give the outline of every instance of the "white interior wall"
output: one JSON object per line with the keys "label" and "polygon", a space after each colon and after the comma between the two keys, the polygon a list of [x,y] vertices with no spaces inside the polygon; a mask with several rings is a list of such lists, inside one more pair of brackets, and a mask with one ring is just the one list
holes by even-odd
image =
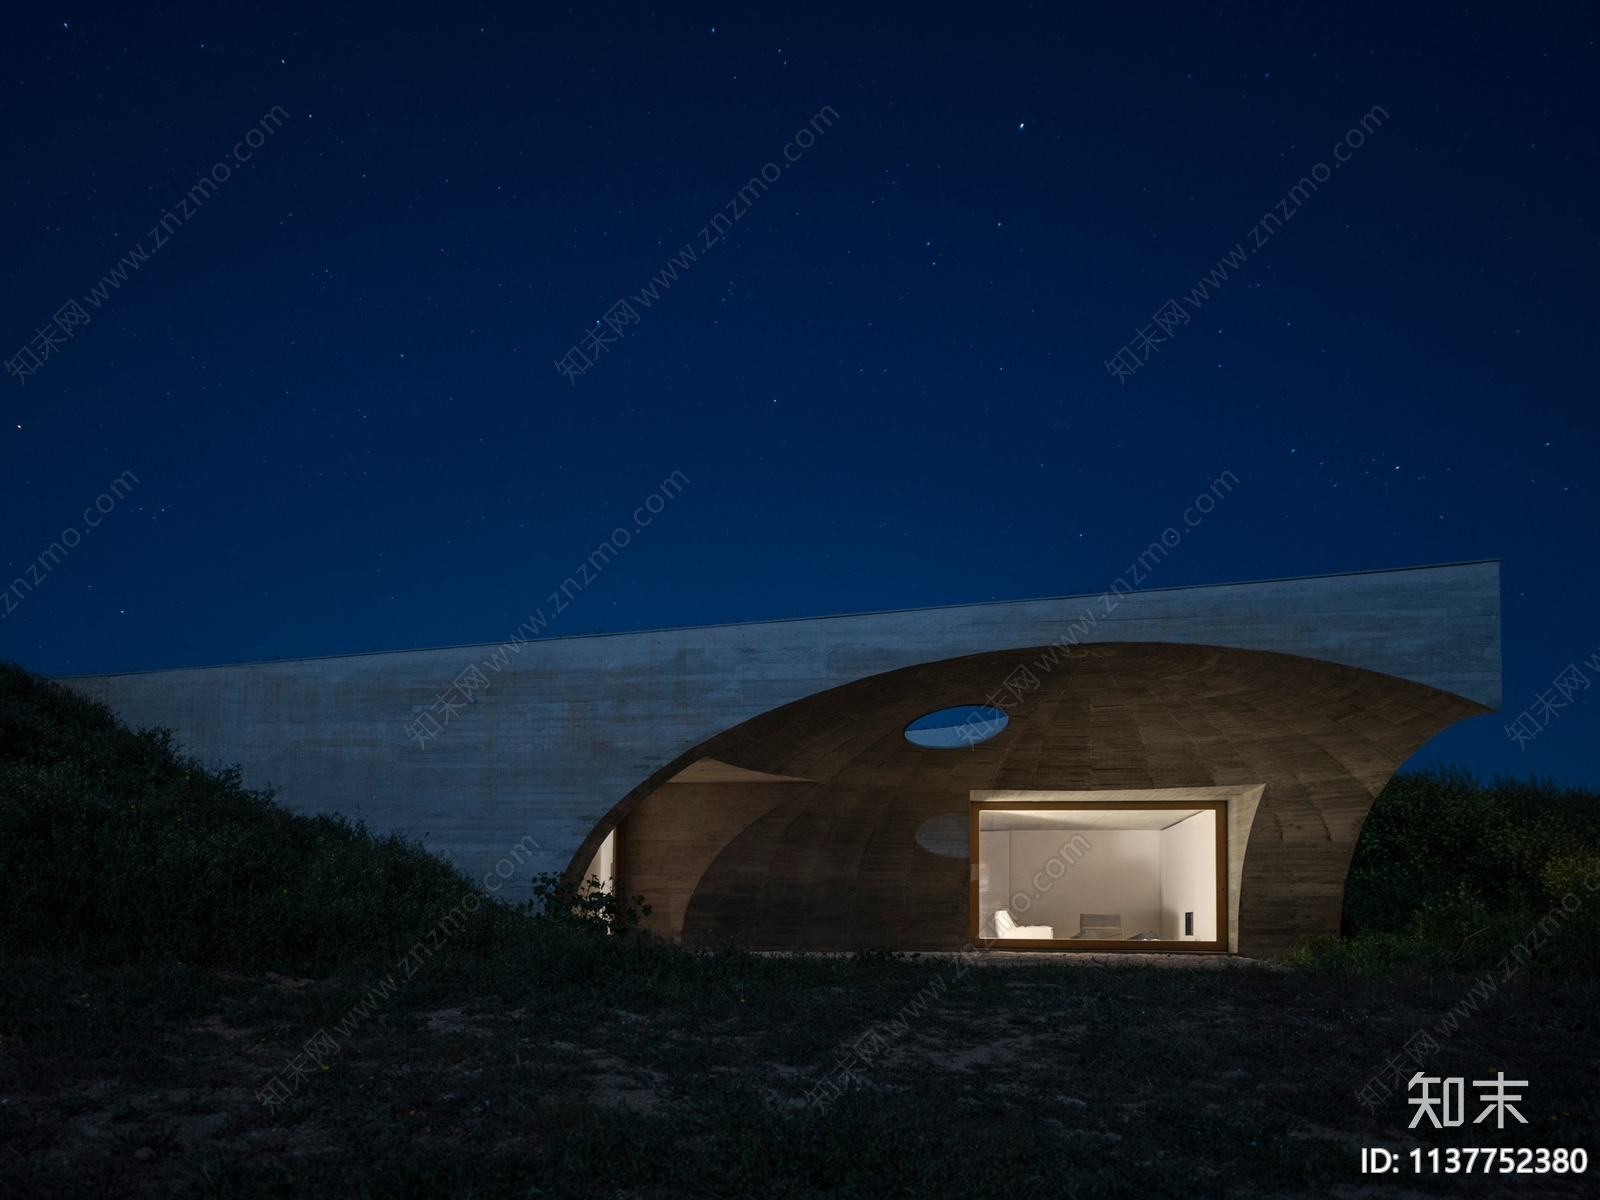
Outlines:
{"label": "white interior wall", "polygon": [[[1019,924],[1051,924],[1058,939],[1078,934],[1080,913],[1120,913],[1125,937],[1146,930],[1158,930],[1162,906],[1161,893],[1160,830],[1095,830],[1084,832],[1045,830],[982,835],[986,837],[1009,837],[1010,887],[1003,902]],[[1021,891],[1032,903],[1025,913],[1011,901]],[[1062,862],[1060,878],[1053,878],[1047,866],[1051,858]],[[1076,838],[1076,850],[1062,855],[1062,846]],[[1078,856],[1086,842],[1091,848]]]}
{"label": "white interior wall", "polygon": [[585,873],[584,880],[585,884],[591,877],[598,877],[601,881],[601,891],[610,892],[614,886],[615,874],[615,847],[616,831],[614,830],[605,837]]}
{"label": "white interior wall", "polygon": [[1160,891],[1162,902],[1159,931],[1163,939],[1183,940],[1183,913],[1194,912],[1194,941],[1215,941],[1217,936],[1216,885],[1216,815],[1214,810],[1206,810],[1159,832],[1160,848]]}

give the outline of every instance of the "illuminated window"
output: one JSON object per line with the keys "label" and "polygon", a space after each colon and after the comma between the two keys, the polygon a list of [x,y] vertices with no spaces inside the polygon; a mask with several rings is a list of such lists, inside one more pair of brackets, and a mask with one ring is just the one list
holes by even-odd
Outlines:
{"label": "illuminated window", "polygon": [[1223,949],[1227,944],[1226,804],[1222,802],[1021,803],[1008,800],[973,803],[972,874],[974,940],[993,946],[1110,950],[1109,942],[1124,943],[1120,950]]}

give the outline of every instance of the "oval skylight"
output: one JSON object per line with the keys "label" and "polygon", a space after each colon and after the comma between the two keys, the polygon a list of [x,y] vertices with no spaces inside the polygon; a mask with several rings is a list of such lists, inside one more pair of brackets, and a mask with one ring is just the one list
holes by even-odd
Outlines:
{"label": "oval skylight", "polygon": [[1003,710],[983,705],[963,705],[936,711],[922,716],[906,727],[903,735],[912,743],[929,748],[959,748],[974,745],[994,737],[1004,729],[1010,719]]}

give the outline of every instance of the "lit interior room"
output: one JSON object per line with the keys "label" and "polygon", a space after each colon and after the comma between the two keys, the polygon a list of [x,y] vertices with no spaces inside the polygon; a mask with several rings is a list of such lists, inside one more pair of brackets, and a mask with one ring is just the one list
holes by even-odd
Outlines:
{"label": "lit interior room", "polygon": [[614,889],[617,872],[617,832],[614,828],[605,838],[592,859],[580,885],[584,887],[593,886],[592,881],[598,879],[598,890],[609,895]]}
{"label": "lit interior room", "polygon": [[1226,880],[1225,809],[1212,803],[1185,807],[1133,804],[1096,808],[1085,805],[974,805],[978,938],[1016,941],[1069,949],[1106,949],[1101,942],[1176,943],[1187,949],[1214,949],[1224,942],[1226,894],[1218,885]]}

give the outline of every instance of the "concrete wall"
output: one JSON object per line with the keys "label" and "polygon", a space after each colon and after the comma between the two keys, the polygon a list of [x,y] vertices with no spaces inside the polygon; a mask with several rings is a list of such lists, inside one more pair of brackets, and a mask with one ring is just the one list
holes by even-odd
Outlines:
{"label": "concrete wall", "polygon": [[782,801],[810,787],[807,783],[669,783],[645,798],[629,816],[623,828],[624,885],[628,895],[643,894],[652,910],[641,922],[643,929],[672,941],[681,940],[684,915],[691,896],[706,869],[735,836]]}
{"label": "concrete wall", "polygon": [[[497,651],[494,644],[68,679],[63,682],[109,705],[135,726],[168,725],[186,747],[207,761],[241,764],[247,785],[278,787],[281,803],[300,811],[336,811],[420,838],[480,877],[525,835],[537,841],[533,870],[563,870],[598,820],[645,781],[660,782],[700,744],[760,714],[821,691],[902,667],[1008,648],[1067,642],[1162,642],[1278,651],[1378,671],[1497,707],[1500,694],[1498,563],[1482,563],[1095,596],[981,604],[919,610],[537,641]],[[433,741],[408,742],[406,725],[475,664],[489,681]]]}
{"label": "concrete wall", "polygon": [[[998,909],[1005,908],[1009,913],[1012,893],[1011,882],[1010,838],[1009,833],[1001,831],[979,833],[979,936],[983,938],[997,937],[993,916]],[[1011,913],[1017,924],[1030,924],[1025,914]]]}

